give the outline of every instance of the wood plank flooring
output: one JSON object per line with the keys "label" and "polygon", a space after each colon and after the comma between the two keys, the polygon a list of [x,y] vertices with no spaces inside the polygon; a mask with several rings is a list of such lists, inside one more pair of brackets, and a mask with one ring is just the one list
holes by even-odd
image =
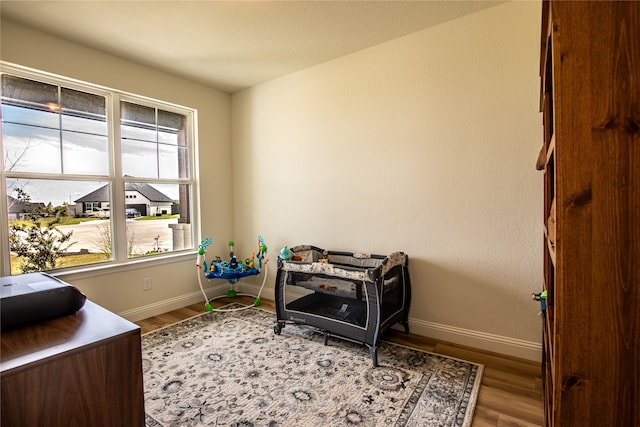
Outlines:
{"label": "wood plank flooring", "polygon": [[[543,425],[542,381],[540,364],[533,362],[436,340],[395,330],[388,330],[382,339],[424,350],[483,364],[485,369],[471,427],[535,427]],[[143,334],[200,314],[204,313],[204,303],[199,303],[137,322]],[[251,305],[254,300],[245,296],[232,299],[223,298],[210,302],[215,308],[231,302],[239,302]],[[275,312],[274,301],[262,300],[261,309]]]}

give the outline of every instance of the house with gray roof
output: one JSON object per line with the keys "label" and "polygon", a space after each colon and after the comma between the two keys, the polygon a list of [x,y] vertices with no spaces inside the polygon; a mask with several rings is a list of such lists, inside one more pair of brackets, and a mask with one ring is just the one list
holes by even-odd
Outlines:
{"label": "house with gray roof", "polygon": [[[153,216],[172,213],[173,200],[152,186],[146,183],[135,183],[127,182],[125,185],[125,203],[128,217],[141,216]],[[76,216],[91,216],[108,217],[110,213],[109,196],[109,186],[106,185],[76,200],[75,212]]]}
{"label": "house with gray roof", "polygon": [[22,201],[15,198],[11,196],[7,196],[7,200],[8,218],[10,220],[23,219],[36,208],[42,209],[46,206],[44,203],[36,202],[32,202]]}

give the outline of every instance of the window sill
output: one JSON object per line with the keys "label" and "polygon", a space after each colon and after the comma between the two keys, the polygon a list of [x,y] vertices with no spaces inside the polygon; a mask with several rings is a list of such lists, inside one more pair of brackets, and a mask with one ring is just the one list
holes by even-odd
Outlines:
{"label": "window sill", "polygon": [[47,273],[64,281],[80,280],[107,275],[146,268],[151,268],[156,266],[193,260],[197,252],[196,250],[191,250],[183,252],[166,255],[155,256],[148,258],[134,260],[130,260],[121,263],[113,262],[103,264],[88,266],[84,268],[69,270],[58,270]]}

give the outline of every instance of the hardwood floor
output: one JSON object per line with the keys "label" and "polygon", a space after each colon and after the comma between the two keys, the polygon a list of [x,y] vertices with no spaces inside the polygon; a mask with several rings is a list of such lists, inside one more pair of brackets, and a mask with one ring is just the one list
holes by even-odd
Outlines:
{"label": "hardwood floor", "polygon": [[[465,347],[395,330],[388,330],[383,339],[423,350],[483,364],[485,368],[473,420],[472,427],[534,427],[543,425],[542,381],[540,364],[533,362],[476,349]],[[204,304],[199,303],[137,322],[143,334],[200,314],[204,313]],[[251,305],[254,301],[246,296],[232,299],[223,298],[210,302],[215,308],[231,302],[239,302]],[[275,312],[274,301],[262,300],[261,309]]]}

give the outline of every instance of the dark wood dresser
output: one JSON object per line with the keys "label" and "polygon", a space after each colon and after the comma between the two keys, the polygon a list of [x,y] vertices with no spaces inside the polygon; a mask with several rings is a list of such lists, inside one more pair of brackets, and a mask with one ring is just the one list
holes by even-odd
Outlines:
{"label": "dark wood dresser", "polygon": [[1,337],[0,370],[1,390],[1,425],[28,427],[62,426],[66,427],[77,426],[144,426],[144,402],[141,351],[141,332],[138,326],[87,300],[83,308],[73,314],[2,332]]}

